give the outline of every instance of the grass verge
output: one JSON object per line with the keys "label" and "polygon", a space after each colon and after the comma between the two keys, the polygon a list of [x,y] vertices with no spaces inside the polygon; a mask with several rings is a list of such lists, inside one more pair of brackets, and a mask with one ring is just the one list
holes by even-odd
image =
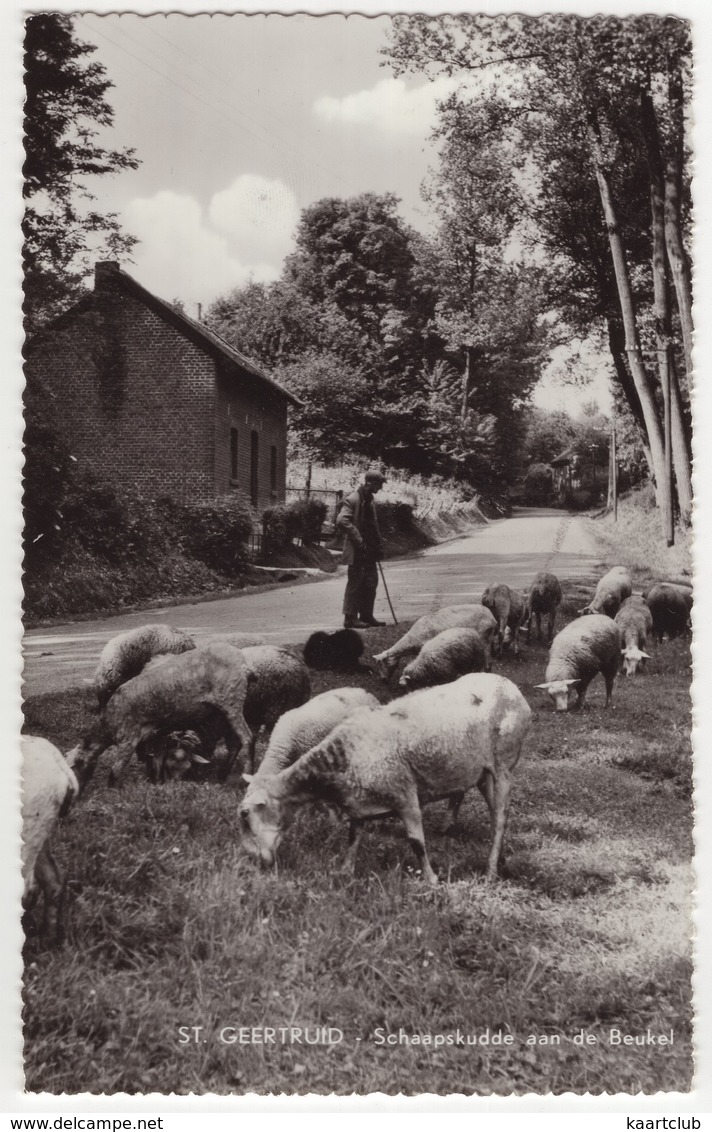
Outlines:
{"label": "grass verge", "polygon": [[593,520],[595,537],[607,548],[611,564],[616,563],[629,566],[643,582],[663,578],[674,578],[680,576],[692,576],[692,530],[677,527],[675,531],[675,544],[671,547],[666,546],[661,513],[655,506],[650,487],[630,493],[619,502],[617,523],[610,513],[599,519]]}
{"label": "grass verge", "polygon": [[[487,812],[477,792],[467,798],[454,836],[444,836],[445,804],[425,810],[426,841],[444,884],[429,892],[412,872],[413,859],[399,821],[374,822],[364,834],[355,877],[339,870],[347,831],[327,816],[306,807],[286,836],[277,872],[262,874],[240,852],[236,817],[239,783],[150,787],[135,768],[123,791],[109,790],[101,765],[91,789],[63,823],[54,847],[72,887],[67,945],[60,951],[45,951],[35,937],[28,937],[24,1019],[27,1087],[31,1092],[288,1093],[644,1093],[690,1089],[690,863],[691,849],[689,648],[680,640],[658,646],[644,676],[618,680],[612,710],[604,711],[602,680],[593,682],[585,712],[558,715],[534,685],[542,680],[547,649],[537,642],[494,665],[522,688],[533,709],[532,731],[514,783],[507,878],[489,888],[481,880],[489,839]],[[90,693],[79,691],[27,701],[27,728],[68,748],[87,722]],[[346,683],[364,686],[386,701],[393,694],[368,670],[351,677],[314,673],[314,693]],[[370,654],[395,641],[406,628],[400,625],[364,634]],[[673,1044],[614,1044],[617,1036],[671,1035]],[[327,1040],[312,1045],[288,1033],[296,1027]],[[579,583],[567,588],[568,617],[579,601]],[[478,1044],[458,1044],[458,1033],[479,1038]]]}

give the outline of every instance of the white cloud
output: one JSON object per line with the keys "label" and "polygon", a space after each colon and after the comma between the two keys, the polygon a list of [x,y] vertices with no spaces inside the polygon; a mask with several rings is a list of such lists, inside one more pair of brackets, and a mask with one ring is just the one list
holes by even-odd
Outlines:
{"label": "white cloud", "polygon": [[206,222],[201,206],[193,197],[162,189],[150,198],[136,198],[124,210],[125,228],[140,240],[133,254],[135,265],[128,269],[146,287],[168,301],[178,298],[187,303],[208,302],[253,278],[257,281],[269,282],[279,277],[282,256],[272,257],[268,239],[262,252],[258,248],[252,258],[239,244],[212,230]]}
{"label": "white cloud", "polygon": [[251,174],[245,174],[238,177],[229,188],[216,193],[210,202],[209,217],[214,226],[234,238],[243,255],[249,258],[255,255],[279,261],[293,248],[293,237],[299,218],[299,210],[293,192],[282,182]]}
{"label": "white cloud", "polygon": [[313,106],[314,113],[325,121],[365,127],[382,131],[424,137],[436,123],[436,102],[441,101],[458,88],[474,91],[481,88],[481,79],[452,78],[442,77],[417,87],[408,86],[403,78],[389,78],[379,81],[374,87],[338,98],[326,96],[317,99]]}

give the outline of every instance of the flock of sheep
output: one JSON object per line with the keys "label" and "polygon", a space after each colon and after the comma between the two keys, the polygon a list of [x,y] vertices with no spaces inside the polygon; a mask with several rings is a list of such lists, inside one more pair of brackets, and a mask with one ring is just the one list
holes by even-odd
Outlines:
{"label": "flock of sheep", "polygon": [[[352,670],[360,666],[364,640],[353,630],[313,634],[300,655],[241,633],[213,639],[198,647],[188,633],[163,625],[149,625],[119,634],[104,647],[94,679],[99,707],[95,721],[78,745],[64,757],[47,739],[23,736],[23,871],[26,908],[32,905],[39,887],[44,892],[44,931],[51,942],[62,937],[63,881],[48,844],[53,825],[87,784],[102,753],[114,749],[110,781],[118,782],[135,754],[153,783],[199,777],[213,770],[225,782],[241,749],[248,753],[247,788],[239,804],[240,835],[246,851],[270,867],[293,812],[307,802],[321,802],[350,819],[349,860],[354,861],[364,820],[392,814],[401,818],[425,881],[438,883],[424,845],[421,806],[447,797],[454,822],[466,791],[475,786],[482,792],[491,815],[492,839],[485,877],[493,881],[501,864],[512,776],[530,725],[531,709],[513,681],[490,672],[492,659],[508,647],[518,654],[520,631],[542,638],[542,617],[548,617],[549,656],[542,688],[550,695],[558,711],[566,711],[573,691],[581,708],[589,685],[599,671],[605,680],[608,707],[617,670],[633,676],[645,662],[648,637],[676,636],[689,630],[693,590],[683,583],[656,583],[643,596],[633,595],[630,574],[617,566],[600,579],[592,602],[554,637],[562,586],[552,573],[538,573],[526,595],[503,584],[490,585],[478,603],[448,606],[421,617],[397,643],[372,658],[377,673],[391,685],[403,660],[399,686],[406,694],[383,706],[363,688],[343,687],[312,697],[309,666]],[[255,743],[262,727],[271,737],[265,754],[255,773]]]}

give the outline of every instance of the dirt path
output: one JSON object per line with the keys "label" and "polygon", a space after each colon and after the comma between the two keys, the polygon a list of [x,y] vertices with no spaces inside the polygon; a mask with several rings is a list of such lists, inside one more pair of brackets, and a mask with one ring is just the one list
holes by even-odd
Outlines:
{"label": "dirt path", "polygon": [[[165,622],[190,631],[198,640],[220,633],[237,632],[258,633],[273,641],[300,643],[314,630],[340,627],[345,572],[341,569],[338,575],[313,585],[285,586],[257,594],[248,593],[225,599],[154,609],[27,632],[25,639],[24,696],[30,696],[83,685],[92,675],[100,651],[108,639],[120,631],[153,621]],[[388,588],[399,621],[412,619],[440,606],[478,600],[484,588],[493,581],[501,581],[516,587],[527,587],[536,571],[550,570],[563,578],[591,574],[601,557],[585,520],[559,511],[523,509],[510,518],[496,521],[467,535],[408,558],[393,560],[384,565]],[[376,615],[385,620],[390,617],[382,585],[377,600]]]}

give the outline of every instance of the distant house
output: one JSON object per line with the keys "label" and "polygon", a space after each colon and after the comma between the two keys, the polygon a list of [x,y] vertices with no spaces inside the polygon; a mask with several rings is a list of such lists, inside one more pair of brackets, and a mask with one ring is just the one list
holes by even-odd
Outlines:
{"label": "distant house", "polygon": [[568,492],[581,486],[579,472],[581,459],[573,446],[566,449],[550,462],[550,466],[553,470],[553,484],[554,494],[558,497],[562,497]]}
{"label": "distant house", "polygon": [[150,499],[166,494],[184,502],[203,502],[235,491],[243,494],[258,511],[285,499],[287,422],[288,405],[300,405],[300,401],[218,335],[146,290],[113,262],[96,263],[94,290],[26,343],[27,380],[39,379],[52,398],[56,428],[79,463],[116,486],[131,487]]}

